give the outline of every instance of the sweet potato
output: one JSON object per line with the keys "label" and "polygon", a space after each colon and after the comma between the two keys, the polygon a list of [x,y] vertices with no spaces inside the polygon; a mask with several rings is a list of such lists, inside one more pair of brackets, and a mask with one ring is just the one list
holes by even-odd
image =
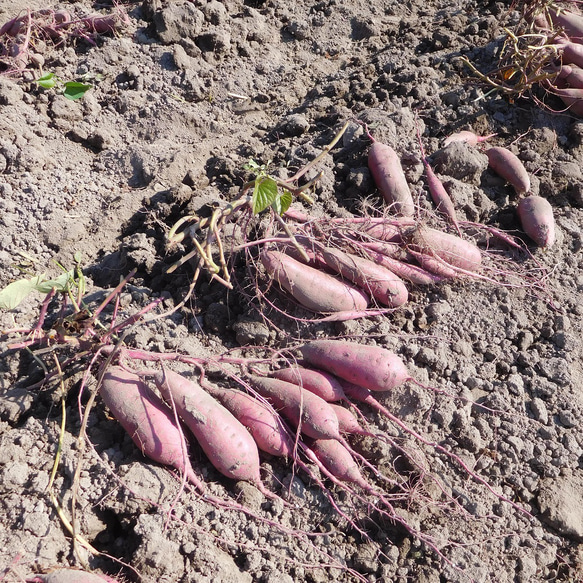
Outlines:
{"label": "sweet potato", "polygon": [[403,219],[390,219],[379,221],[373,221],[364,223],[360,228],[361,232],[386,242],[400,243],[402,239],[401,235],[402,229],[414,227],[416,223],[413,219],[401,218]]}
{"label": "sweet potato", "polygon": [[0,36],[7,35],[7,36],[16,37],[20,33],[24,31],[28,17],[26,16],[18,16],[13,18],[5,23],[0,28]]}
{"label": "sweet potato", "polygon": [[557,85],[562,88],[574,87],[579,89],[583,88],[583,68],[576,65],[566,64],[561,67],[557,77]]}
{"label": "sweet potato", "polygon": [[138,376],[130,373],[119,367],[111,367],[105,372],[100,390],[101,397],[113,415],[124,428],[142,453],[155,461],[175,468],[184,473],[190,482],[199,487],[200,481],[195,474],[186,453],[187,447],[182,434],[176,426],[173,411],[160,400]]}
{"label": "sweet potato", "polygon": [[284,457],[292,457],[294,445],[291,438],[278,415],[257,399],[239,390],[225,389],[214,386],[211,389],[208,385],[204,387],[227,408],[250,432],[260,450],[275,456]]}
{"label": "sweet potato", "polygon": [[421,155],[421,159],[426,172],[427,184],[431,197],[438,211],[447,217],[455,227],[458,233],[460,233],[456,212],[453,202],[449,194],[429,163],[426,156],[419,129],[419,127],[417,132]]}
{"label": "sweet potato", "polygon": [[549,91],[560,98],[566,106],[567,111],[576,115],[583,116],[583,89],[575,87],[562,88],[560,87],[550,87]]}
{"label": "sweet potato", "polygon": [[334,439],[317,439],[311,444],[311,449],[327,470],[334,476],[344,482],[356,484],[366,492],[370,492],[372,488],[365,480],[356,462],[348,449],[338,441]]}
{"label": "sweet potato", "polygon": [[250,433],[228,410],[201,388],[199,384],[173,371],[166,370],[155,375],[155,382],[165,400],[174,404],[179,414],[195,437],[211,463],[220,473],[229,478],[248,481],[263,489],[260,477],[260,464],[257,446]]}
{"label": "sweet potato", "polygon": [[340,439],[338,420],[335,413],[327,402],[316,395],[292,383],[272,378],[251,376],[249,380],[253,388],[264,397],[268,399],[275,408],[307,436],[316,439]]}
{"label": "sweet potato", "polygon": [[557,44],[560,54],[561,61],[563,65],[568,64],[572,64],[583,68],[583,45],[579,43],[568,41],[570,40],[561,38]]}
{"label": "sweet potato", "polygon": [[341,434],[358,435],[371,436],[372,434],[364,429],[360,424],[358,420],[351,412],[351,411],[342,406],[335,403],[330,403],[337,416],[339,423],[339,429]]}
{"label": "sweet potato", "polygon": [[415,205],[399,159],[395,151],[390,146],[375,141],[370,148],[368,158],[368,165],[374,179],[376,185],[385,200],[396,213],[403,216],[414,216],[415,212]]}
{"label": "sweet potato", "polygon": [[125,14],[121,13],[114,13],[106,15],[96,14],[83,18],[83,23],[87,30],[99,34],[104,34],[116,32],[118,30],[123,26],[128,24],[129,20]]}
{"label": "sweet potato", "polygon": [[315,312],[339,312],[353,310],[363,310],[367,308],[369,299],[365,292],[313,267],[304,264],[283,253],[274,251],[262,251],[261,260],[268,274],[286,290],[303,306]]}
{"label": "sweet potato", "polygon": [[563,29],[565,34],[572,40],[580,43],[583,39],[583,16],[579,13],[561,8],[560,10],[553,9],[549,9],[549,14],[552,22],[555,27],[559,27]]}
{"label": "sweet potato", "polygon": [[408,291],[403,281],[396,275],[386,268],[371,261],[337,249],[325,248],[321,250],[322,256],[328,266],[367,292],[383,305],[395,308],[405,304],[408,300]]}
{"label": "sweet potato", "polygon": [[440,179],[437,176],[424,155],[422,161],[424,165],[426,173],[428,188],[432,199],[438,211],[445,215],[455,227],[459,234],[460,232],[455,207],[451,198]]}
{"label": "sweet potato", "polygon": [[514,153],[507,149],[502,147],[491,147],[486,150],[486,154],[488,158],[490,167],[498,174],[514,187],[515,191],[519,194],[523,194],[529,191],[531,186],[528,173],[522,162]]}
{"label": "sweet potato", "polygon": [[387,391],[397,387],[412,378],[405,365],[399,356],[381,347],[364,345],[340,340],[316,340],[303,345],[300,349],[305,361],[313,366],[327,371],[342,379],[361,386],[373,391]]}
{"label": "sweet potato", "polygon": [[346,398],[339,382],[334,376],[326,372],[302,367],[289,367],[291,368],[280,369],[275,371],[271,374],[274,378],[298,385],[311,392],[328,402],[340,401]]}
{"label": "sweet potato", "polygon": [[551,247],[555,241],[555,224],[553,210],[549,202],[542,197],[533,195],[520,200],[517,210],[523,230],[538,246],[545,247]]}
{"label": "sweet potato", "polygon": [[445,139],[444,143],[444,147],[454,142],[461,142],[466,143],[472,146],[476,146],[477,144],[485,141],[494,136],[496,134],[492,134],[485,136],[480,136],[471,131],[466,130],[462,130],[462,131],[452,134]]}
{"label": "sweet potato", "polygon": [[406,261],[410,258],[406,250],[403,246],[395,242],[387,242],[380,240],[382,241],[370,241],[362,242],[361,244],[367,251],[370,250],[376,253],[385,255],[391,258]]}
{"label": "sweet potato", "polygon": [[412,255],[418,262],[423,270],[429,272],[442,281],[458,277],[459,273],[458,269],[448,264],[436,254],[428,254],[429,250],[427,248],[425,253],[411,249],[410,251]]}
{"label": "sweet potato", "polygon": [[[478,247],[472,243],[457,236],[434,229],[423,226],[411,230],[407,237],[410,250],[424,254],[430,257],[436,256],[451,266],[467,271],[475,272],[479,271],[481,264],[481,253]],[[422,264],[426,269],[433,270]]]}
{"label": "sweet potato", "polygon": [[367,253],[374,262],[385,267],[402,279],[411,283],[419,285],[431,285],[443,281],[444,277],[438,275],[423,268],[389,256],[381,252],[377,252],[375,247],[371,247],[365,245]]}

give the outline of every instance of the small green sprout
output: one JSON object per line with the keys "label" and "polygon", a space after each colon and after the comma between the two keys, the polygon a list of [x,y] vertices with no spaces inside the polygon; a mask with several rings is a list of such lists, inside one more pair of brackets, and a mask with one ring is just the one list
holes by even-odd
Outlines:
{"label": "small green sprout", "polygon": [[255,173],[255,177],[252,196],[252,208],[253,214],[258,214],[270,206],[279,216],[287,211],[291,204],[293,199],[290,191],[284,188],[280,191],[278,188],[278,182],[268,174],[268,164],[260,165],[252,159],[243,167],[249,171]]}
{"label": "small green sprout", "polygon": [[59,78],[53,73],[48,73],[35,80],[35,81],[39,86],[45,89],[51,89],[56,87],[64,97],[70,100],[77,100],[83,97],[87,91],[94,86],[90,84],[76,81],[64,81]]}

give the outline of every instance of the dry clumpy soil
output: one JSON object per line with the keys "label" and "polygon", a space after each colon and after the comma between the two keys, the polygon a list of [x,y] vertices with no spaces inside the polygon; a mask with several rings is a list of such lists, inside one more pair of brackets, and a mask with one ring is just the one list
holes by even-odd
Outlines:
{"label": "dry clumpy soil", "polygon": [[[546,294],[533,295],[528,289],[467,280],[412,291],[409,303],[392,315],[342,323],[301,325],[281,317],[271,329],[243,297],[201,277],[192,302],[169,318],[133,332],[132,345],[153,350],[215,355],[243,343],[277,345],[286,339],[322,335],[369,338],[401,354],[415,377],[458,398],[409,385],[384,398],[385,405],[428,439],[456,453],[493,488],[529,512],[525,513],[495,497],[451,460],[409,439],[425,457],[428,473],[439,476],[449,498],[457,501],[456,511],[414,500],[397,503],[397,510],[412,526],[433,537],[443,558],[403,530],[375,515],[361,524],[369,539],[339,518],[314,482],[279,459],[263,460],[267,485],[294,502],[293,509],[265,499],[252,487],[221,478],[198,452],[193,459],[214,495],[241,501],[256,513],[290,529],[321,533],[312,539],[293,535],[243,513],[214,507],[190,491],[177,498],[178,484],[167,470],[145,460],[97,399],[87,431],[96,451],[86,451],[79,485],[77,520],[82,536],[101,552],[132,565],[135,572],[104,556],[85,555],[90,568],[120,578],[153,582],[310,582],[362,580],[408,582],[478,581],[504,583],[583,581],[583,329],[581,240],[583,224],[583,122],[570,115],[541,111],[529,100],[510,104],[472,84],[457,57],[464,54],[484,70],[494,66],[505,25],[516,19],[506,2],[455,0],[275,2],[269,0],[183,1],[150,0],[126,6],[130,24],[116,35],[53,47],[50,42],[34,47],[47,71],[64,80],[86,78],[95,85],[80,101],[70,101],[31,82],[38,70],[18,78],[0,76],[0,285],[22,276],[15,266],[34,258],[33,272],[55,274],[54,259],[69,267],[80,250],[91,293],[98,299],[134,267],[138,273],[122,297],[122,308],[131,313],[156,296],[169,308],[185,296],[193,269],[188,263],[170,277],[164,271],[180,255],[165,246],[165,233],[180,216],[234,198],[247,175],[243,167],[249,159],[297,167],[313,158],[347,119],[365,119],[378,138],[393,145],[402,157],[416,198],[426,201],[416,134],[416,111],[427,151],[465,219],[516,230],[515,193],[485,167],[483,154],[466,146],[440,151],[445,136],[461,129],[497,134],[492,143],[513,147],[531,173],[534,191],[550,200],[557,219],[558,241],[550,250],[510,259],[507,268],[545,275]],[[0,373],[0,580],[13,583],[55,567],[78,565],[69,537],[46,492],[59,434],[60,407],[50,391],[29,390],[42,373],[28,352],[8,350],[3,344]],[[366,164],[367,140],[355,124],[324,163],[313,213],[333,217],[356,211],[367,196],[379,204]],[[76,388],[83,369],[72,371],[62,458],[53,489],[69,510],[79,427]],[[30,296],[15,310],[0,313],[0,328],[33,327],[39,312],[38,298]],[[396,463],[385,448],[364,439],[357,445],[387,471]],[[45,3],[0,0],[0,22]],[[84,0],[60,6],[81,13],[112,8]],[[366,411],[373,428],[396,436],[399,432],[379,415]],[[471,404],[477,400],[490,407],[511,410],[516,416],[490,414]],[[335,493],[342,506],[350,510],[351,498]],[[172,503],[176,516],[166,520]]]}

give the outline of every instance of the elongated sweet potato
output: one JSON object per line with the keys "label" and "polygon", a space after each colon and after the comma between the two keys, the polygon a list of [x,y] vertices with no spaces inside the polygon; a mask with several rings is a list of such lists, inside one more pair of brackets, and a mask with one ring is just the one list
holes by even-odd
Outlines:
{"label": "elongated sweet potato", "polygon": [[491,147],[485,151],[489,161],[489,166],[498,174],[514,187],[515,191],[519,194],[523,194],[529,191],[531,186],[528,173],[522,162],[514,153],[507,149],[502,147]]}
{"label": "elongated sweet potato", "polygon": [[376,263],[385,267],[404,280],[417,285],[432,285],[443,281],[444,277],[434,273],[416,265],[385,255],[384,253],[375,251],[375,247],[367,247],[367,252],[372,260]]}
{"label": "elongated sweet potato", "polygon": [[281,369],[274,371],[271,376],[284,381],[298,385],[311,392],[317,395],[326,401],[331,402],[343,400],[345,396],[341,386],[337,379],[332,375],[323,371],[316,370],[303,367],[288,367],[290,368]]}
{"label": "elongated sweet potato", "polygon": [[337,416],[328,403],[316,395],[292,383],[277,379],[257,376],[252,376],[249,380],[254,389],[264,397],[268,399],[275,408],[306,435],[315,439],[340,439]]}
{"label": "elongated sweet potato", "polygon": [[572,40],[581,43],[583,40],[583,15],[577,12],[561,8],[560,10],[552,9],[548,11],[554,26],[562,28],[567,36]]}
{"label": "elongated sweet potato", "polygon": [[[411,231],[408,237],[408,243],[412,251],[424,254],[430,257],[436,256],[451,266],[459,268],[466,271],[477,272],[481,266],[481,253],[479,248],[472,243],[460,237],[434,229],[422,226]],[[430,267],[422,264],[422,266],[433,272]],[[420,259],[416,253],[415,258]]]}
{"label": "elongated sweet potato", "polygon": [[368,158],[368,165],[374,179],[376,185],[385,200],[396,213],[403,216],[413,216],[415,213],[415,207],[411,192],[401,165],[399,158],[394,150],[390,146],[375,141],[370,148]]}
{"label": "elongated sweet potato", "polygon": [[364,233],[382,241],[397,243],[403,242],[402,241],[401,233],[403,229],[414,227],[416,223],[413,219],[405,218],[393,218],[380,221],[374,221],[365,223],[361,226],[360,230]]}
{"label": "elongated sweet potato", "polygon": [[340,340],[316,340],[303,345],[300,349],[305,361],[311,365],[325,370],[345,380],[373,391],[389,391],[412,378],[401,358],[395,354],[381,347],[364,345]]}
{"label": "elongated sweet potato", "polygon": [[222,405],[202,389],[198,383],[192,381],[173,371],[168,370],[156,374],[155,379],[156,384],[165,400],[173,402],[178,412],[195,437],[211,463],[223,475],[232,479],[249,481],[262,489],[259,456],[257,446],[248,430]]}
{"label": "elongated sweet potato", "polygon": [[338,312],[354,310],[363,310],[367,308],[369,299],[365,292],[324,272],[304,264],[283,253],[274,251],[264,251],[261,255],[261,260],[268,274],[286,290],[303,306],[315,312]]}
{"label": "elongated sweet potato", "polygon": [[533,195],[520,200],[517,210],[523,230],[538,246],[545,247],[551,247],[555,241],[555,224],[552,206],[547,200],[539,196]]}
{"label": "elongated sweet potato", "polygon": [[567,108],[567,111],[576,115],[583,116],[583,88],[575,87],[553,87],[549,88],[549,92],[559,97],[563,102]]}
{"label": "elongated sweet potato", "polygon": [[317,439],[312,443],[311,448],[315,455],[331,474],[342,481],[355,484],[367,492],[371,491],[372,487],[367,483],[359,469],[358,465],[348,449],[338,441],[333,439]]}
{"label": "elongated sweet potato", "polygon": [[364,429],[360,424],[358,420],[351,412],[351,411],[340,405],[334,403],[330,403],[337,416],[339,423],[340,434],[359,435],[370,436],[372,434]]}
{"label": "elongated sweet potato", "polygon": [[485,136],[480,136],[471,131],[467,130],[462,130],[462,131],[452,134],[445,139],[444,143],[444,147],[447,147],[450,143],[457,142],[461,142],[466,143],[472,146],[476,146],[477,144],[485,141],[494,136],[496,134],[492,134]]}
{"label": "elongated sweet potato", "polygon": [[398,307],[408,302],[408,292],[403,280],[385,267],[374,262],[349,253],[344,252],[338,249],[326,248],[321,250],[322,256],[329,267],[354,283],[372,296],[383,305],[390,307]]}
{"label": "elongated sweet potato", "polygon": [[225,389],[215,386],[211,387],[206,386],[207,390],[225,406],[250,432],[260,450],[275,456],[284,457],[292,457],[294,444],[292,440],[278,415],[257,399],[250,395],[239,390]]}
{"label": "elongated sweet potato", "polygon": [[583,68],[583,45],[579,43],[571,42],[567,38],[558,39],[557,45],[560,50],[561,60],[563,64],[572,64]]}
{"label": "elongated sweet potato", "polygon": [[100,391],[100,395],[112,414],[124,428],[144,455],[158,462],[175,468],[184,473],[189,481],[198,487],[200,482],[195,473],[186,454],[187,448],[183,436],[175,424],[174,415],[170,408],[160,400],[138,376],[130,373],[119,367],[110,367],[104,375]]}

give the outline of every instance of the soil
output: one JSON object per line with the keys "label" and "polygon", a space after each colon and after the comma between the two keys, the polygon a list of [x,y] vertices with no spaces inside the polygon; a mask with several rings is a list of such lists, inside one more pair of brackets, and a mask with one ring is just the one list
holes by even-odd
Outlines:
{"label": "soil", "polygon": [[[0,580],[13,583],[58,567],[85,568],[127,581],[168,582],[414,581],[421,583],[468,581],[515,583],[583,581],[583,422],[583,256],[580,249],[583,224],[583,122],[568,112],[545,111],[528,98],[512,102],[478,85],[458,57],[466,56],[482,70],[494,69],[506,27],[518,20],[507,2],[460,0],[274,2],[270,0],[150,1],[125,5],[129,23],[115,33],[33,45],[33,62],[22,75],[0,75],[0,286],[30,273],[58,277],[56,262],[70,270],[78,253],[88,285],[86,300],[94,309],[132,268],[138,271],[120,295],[120,317],[133,314],[157,298],[160,312],[174,307],[186,297],[195,267],[188,261],[170,275],[166,269],[192,249],[188,241],[169,245],[167,233],[180,217],[235,200],[250,175],[244,166],[252,159],[284,177],[316,157],[348,120],[348,132],[316,169],[324,172],[313,192],[315,205],[294,204],[317,217],[338,218],[383,206],[366,165],[369,140],[356,120],[366,121],[374,136],[397,149],[419,208],[430,211],[417,139],[418,128],[430,159],[449,190],[461,218],[520,234],[514,190],[489,169],[481,147],[442,148],[444,137],[464,129],[495,135],[489,143],[512,148],[531,174],[532,192],[548,199],[556,213],[557,241],[550,249],[513,250],[493,243],[482,228],[464,232],[484,249],[484,262],[499,269],[491,281],[463,278],[429,287],[412,287],[408,303],[392,313],[342,322],[318,322],[274,288],[259,302],[254,292],[267,287],[250,260],[256,250],[232,258],[233,291],[201,274],[191,299],[171,316],[134,327],[124,342],[134,348],[204,357],[245,346],[250,357],[316,337],[335,336],[384,346],[398,353],[421,384],[407,383],[378,399],[426,441],[459,456],[456,460],[399,428],[371,409],[362,407],[372,431],[403,441],[405,451],[424,460],[406,500],[395,500],[393,520],[325,481],[347,519],[340,516],[315,480],[285,460],[264,456],[261,469],[266,486],[291,504],[263,497],[254,486],[221,477],[194,445],[191,459],[213,495],[246,506],[254,515],[218,506],[181,484],[168,469],[145,459],[97,397],[88,419],[89,448],[79,453],[79,389],[84,371],[92,370],[80,403],[95,386],[96,369],[81,357],[65,369],[63,383],[38,384],[56,352],[9,349],[19,334],[4,334],[0,367]],[[60,436],[62,388],[67,389],[65,431],[54,485],[65,517],[70,517],[75,470],[82,463],[76,494],[76,530],[99,554],[77,547],[47,493]],[[401,455],[381,439],[359,438],[351,443],[390,477],[410,476]],[[32,329],[38,319],[43,296],[31,293],[17,308],[0,312],[0,329]],[[42,89],[33,79],[50,71],[62,80],[86,80],[94,86],[79,100],[68,100],[56,89]],[[36,0],[0,0],[0,22],[47,5]],[[57,6],[83,15],[115,8],[84,1]],[[49,304],[46,327],[58,321],[57,302]],[[249,239],[254,236],[246,219],[237,224]],[[385,488],[379,478],[364,470],[379,490]],[[480,478],[473,480],[458,460]]]}

